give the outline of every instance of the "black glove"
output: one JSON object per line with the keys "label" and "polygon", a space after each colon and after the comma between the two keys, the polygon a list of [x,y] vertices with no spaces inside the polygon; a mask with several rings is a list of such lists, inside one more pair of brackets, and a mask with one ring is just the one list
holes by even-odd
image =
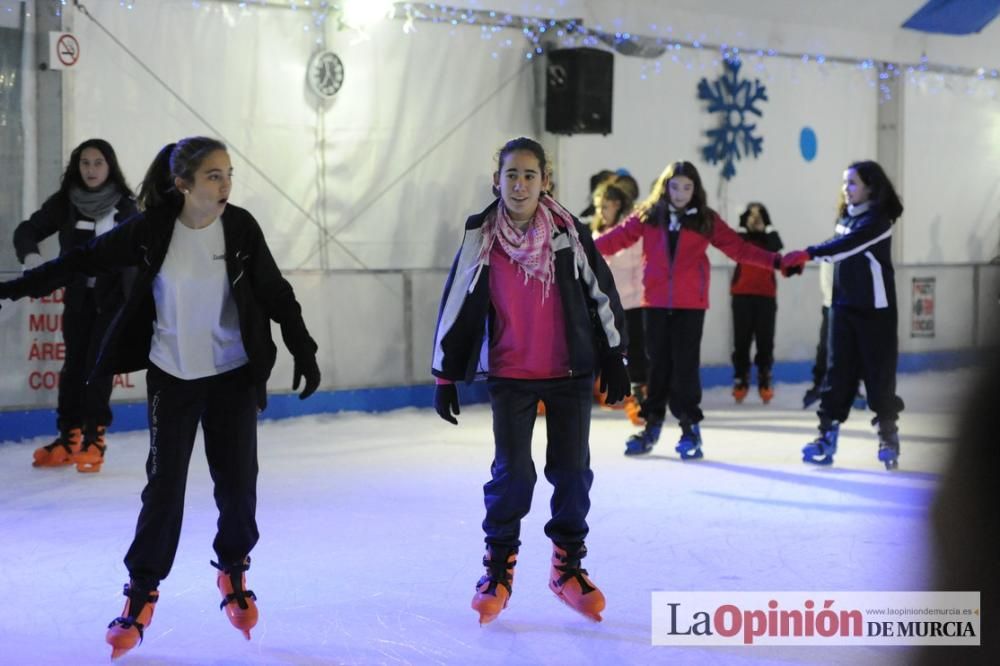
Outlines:
{"label": "black glove", "polygon": [[434,399],[434,407],[438,415],[444,420],[456,425],[459,424],[454,415],[460,414],[459,402],[457,388],[455,384],[450,383],[446,384],[437,384]]}
{"label": "black glove", "polygon": [[10,289],[9,285],[5,282],[0,282],[0,300],[5,299],[10,299]]}
{"label": "black glove", "polygon": [[315,355],[309,355],[294,358],[294,366],[292,390],[297,392],[301,379],[305,379],[303,390],[299,395],[300,400],[304,400],[313,394],[320,384],[321,374],[316,360]]}
{"label": "black glove", "polygon": [[625,365],[625,358],[620,354],[612,353],[602,358],[599,389],[601,393],[606,393],[606,403],[611,404],[619,402],[631,394],[631,384]]}

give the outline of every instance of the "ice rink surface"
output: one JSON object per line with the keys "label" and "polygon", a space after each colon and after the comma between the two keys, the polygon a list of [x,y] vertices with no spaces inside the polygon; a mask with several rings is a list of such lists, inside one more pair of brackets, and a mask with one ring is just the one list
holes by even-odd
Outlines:
{"label": "ice rink surface", "polygon": [[[481,629],[469,604],[482,568],[482,491],[492,457],[491,417],[485,404],[463,408],[458,428],[441,421],[431,409],[410,409],[380,414],[346,414],[261,422],[259,433],[260,467],[258,517],[261,536],[247,580],[259,599],[262,620],[247,643],[220,612],[212,550],[216,513],[200,437],[190,470],[184,527],[173,571],[160,587],[160,599],[143,644],[115,663],[160,665],[317,664],[903,664],[913,656],[903,648],[813,647],[676,648],[651,646],[651,592],[657,590],[931,590],[928,515],[941,469],[947,463],[959,399],[970,374],[958,371],[900,376],[899,393],[908,405],[900,420],[902,451],[899,471],[887,472],[876,458],[877,440],[866,412],[854,412],[842,430],[835,465],[824,469],[801,463],[800,448],[816,434],[816,416],[799,404],[805,385],[779,385],[772,405],[762,406],[754,393],[738,407],[724,388],[705,392],[704,461],[681,462],[672,449],[680,430],[669,421],[657,449],[640,459],[623,457],[623,442],[633,430],[621,412],[595,408],[591,436],[594,477],[586,567],[609,600],[602,624],[591,623],[559,602],[547,588],[550,546],[543,533],[551,488],[544,479],[544,423],[536,423],[534,454],[539,475],[532,511],[524,522],[513,597],[499,620]],[[106,626],[122,609],[121,585],[128,579],[122,561],[137,519],[148,440],[147,432],[111,432],[107,462],[100,474],[78,474],[74,468],[32,469],[30,452],[48,439],[0,444],[0,664],[107,664]]]}

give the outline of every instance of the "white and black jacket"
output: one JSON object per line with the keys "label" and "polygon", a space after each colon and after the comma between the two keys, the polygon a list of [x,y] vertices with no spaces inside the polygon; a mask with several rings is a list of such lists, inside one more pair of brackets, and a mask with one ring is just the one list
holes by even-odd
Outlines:
{"label": "white and black jacket", "polygon": [[864,309],[896,309],[894,273],[891,257],[891,241],[893,222],[874,208],[867,208],[863,211],[841,218],[837,223],[834,237],[824,243],[806,248],[811,257],[824,262],[834,262],[834,273],[832,305]]}
{"label": "white and black jacket", "polygon": [[[609,267],[596,249],[588,228],[573,218],[586,258],[577,269],[568,231],[561,229],[552,237],[555,254],[555,280],[562,302],[570,363],[570,375],[577,376],[599,372],[601,358],[609,354],[623,354],[627,346],[624,314]],[[453,381],[471,381],[489,375],[489,335],[492,330],[490,321],[492,310],[489,288],[489,266],[480,264],[479,257],[483,242],[483,226],[487,216],[499,203],[497,199],[482,212],[467,218],[464,237],[446,282],[440,308],[434,342],[432,373],[437,377]]]}
{"label": "white and black jacket", "polygon": [[[120,267],[137,266],[134,288],[114,317],[104,338],[92,376],[108,373],[123,373],[148,368],[153,325],[156,316],[153,285],[167,252],[180,207],[150,209],[134,216],[111,231],[95,238],[89,243],[25,273],[22,277],[7,283],[12,298],[45,295],[53,284],[62,284],[76,273],[91,274]],[[232,295],[239,314],[239,327],[254,383],[258,385],[258,395],[263,409],[263,387],[274,366],[277,350],[272,338],[270,321],[278,322],[285,345],[294,357],[316,355],[317,345],[308,332],[292,287],[281,274],[271,254],[259,225],[249,212],[229,203],[221,215],[226,250],[225,261]]]}
{"label": "white and black jacket", "polygon": [[[67,193],[60,191],[48,198],[39,210],[17,226],[14,232],[13,241],[18,262],[23,263],[27,255],[40,254],[39,243],[54,234],[58,234],[60,255],[64,255],[76,248],[86,246],[96,235],[95,223],[75,208],[72,204]],[[96,282],[88,282],[88,276],[80,272],[60,284],[51,286],[49,292],[60,286],[67,287],[63,299],[66,308],[78,311],[86,306],[86,294],[92,290],[97,308],[113,311],[126,298],[134,276],[134,271],[126,269],[118,271],[106,271],[96,274]],[[135,201],[128,195],[123,193],[115,205],[114,225],[119,225],[137,212]],[[90,290],[87,285],[94,285]]]}

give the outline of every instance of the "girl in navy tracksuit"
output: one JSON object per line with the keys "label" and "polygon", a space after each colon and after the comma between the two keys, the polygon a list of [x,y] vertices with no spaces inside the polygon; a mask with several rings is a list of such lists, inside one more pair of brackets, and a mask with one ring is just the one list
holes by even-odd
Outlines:
{"label": "girl in navy tracksuit", "polygon": [[[773,396],[772,372],[776,314],[776,280],[774,270],[739,262],[734,271],[730,287],[734,337],[734,349],[732,356],[734,371],[733,397],[741,403],[749,391],[751,361],[750,350],[752,344],[756,342],[756,354],[754,360],[757,370],[758,391],[763,403],[768,403]],[[777,231],[772,227],[768,211],[763,204],[755,202],[749,204],[740,218],[740,234],[748,241],[773,252],[779,252],[783,246]]]}
{"label": "girl in navy tracksuit", "polygon": [[[33,466],[52,467],[75,463],[80,472],[100,471],[106,449],[105,434],[112,421],[110,402],[114,375],[106,374],[87,380],[95,363],[98,349],[113,315],[124,299],[131,271],[105,270],[97,278],[78,273],[67,282],[63,298],[62,332],[65,345],[65,360],[59,376],[56,425],[59,433],[53,442],[34,451]],[[63,176],[60,189],[45,202],[40,209],[15,229],[13,241],[17,257],[27,270],[42,264],[38,243],[58,232],[61,256],[90,242],[94,237],[112,229],[136,212],[134,196],[122,173],[113,147],[104,139],[88,139],[73,150]]]}
{"label": "girl in navy tracksuit", "polygon": [[818,409],[820,435],[803,449],[803,461],[826,465],[834,461],[840,424],[847,419],[856,394],[857,377],[864,379],[869,406],[876,414],[873,424],[877,425],[879,441],[878,459],[889,469],[897,468],[899,455],[898,416],[904,405],[895,392],[898,349],[896,296],[891,251],[892,227],[904,209],[892,183],[874,160],[852,163],[844,173],[840,214],[834,237],[829,241],[787,254],[782,263],[783,270],[802,265],[811,259],[834,263],[833,292],[828,335],[828,367]]}
{"label": "girl in navy tracksuit", "polygon": [[610,255],[641,240],[644,266],[642,300],[648,367],[648,391],[639,413],[647,420],[644,430],[631,437],[626,444],[626,455],[647,454],[658,440],[669,401],[670,411],[680,423],[682,435],[675,449],[683,459],[702,458],[699,422],[704,418],[701,410],[700,347],[709,290],[710,266],[706,253],[710,243],[738,262],[773,269],[779,265],[780,255],[746,242],[706,205],[706,195],[696,168],[689,162],[676,162],[669,165],[657,180],[649,197],[636,213],[594,241],[603,255]]}
{"label": "girl in navy tracksuit", "polygon": [[522,519],[530,508],[536,475],[531,456],[531,441],[538,401],[546,403],[547,452],[544,475],[554,487],[545,534],[554,542],[550,589],[570,607],[598,621],[605,599],[582,568],[593,474],[590,468],[589,431],[594,375],[599,373],[609,403],[617,402],[629,394],[629,381],[623,358],[627,346],[623,313],[609,269],[594,247],[587,229],[548,194],[548,162],[540,144],[524,137],[509,141],[500,149],[494,185],[500,196],[483,211],[467,219],[464,238],[445,285],[436,332],[432,370],[437,380],[435,407],[440,417],[456,425],[459,406],[455,382],[486,376],[492,409],[495,448],[491,479],[484,487],[486,515],[482,525],[486,535],[485,575],[478,581],[472,604],[484,625],[497,617],[510,597]]}

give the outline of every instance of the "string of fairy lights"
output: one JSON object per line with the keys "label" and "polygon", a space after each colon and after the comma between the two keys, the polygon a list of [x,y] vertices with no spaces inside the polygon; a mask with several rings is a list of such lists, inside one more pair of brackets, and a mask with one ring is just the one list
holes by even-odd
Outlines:
{"label": "string of fairy lights", "polygon": [[[612,19],[609,30],[602,25],[588,26],[581,19],[557,17],[557,6],[535,6],[536,15],[522,15],[488,9],[464,8],[434,3],[396,2],[389,0],[343,0],[337,3],[326,0],[190,0],[185,3],[193,10],[208,11],[223,6],[245,16],[272,10],[286,10],[300,13],[304,17],[302,31],[315,36],[316,44],[323,44],[326,27],[352,31],[360,39],[366,39],[376,23],[387,20],[402,22],[401,31],[408,35],[418,32],[420,23],[450,26],[455,30],[478,29],[481,39],[489,43],[491,57],[497,59],[506,50],[522,50],[524,59],[533,60],[552,48],[594,47],[611,49],[620,54],[644,59],[638,76],[644,81],[662,75],[666,66],[679,66],[691,70],[717,69],[723,60],[741,59],[760,74],[767,75],[771,65],[780,61],[821,68],[832,65],[848,66],[862,73],[871,87],[878,87],[881,101],[890,101],[895,86],[902,83],[920,86],[932,93],[955,88],[946,79],[960,76],[966,94],[982,94],[993,99],[1000,97],[1000,70],[995,66],[972,68],[933,63],[925,56],[912,63],[897,63],[871,58],[858,58],[819,53],[791,52],[764,46],[745,46],[709,42],[704,35],[678,37],[670,25],[651,24],[643,27],[650,34],[639,34],[622,30],[623,18]],[[153,0],[118,0],[122,9],[132,11]],[[61,0],[63,5],[80,4],[82,0]]]}

